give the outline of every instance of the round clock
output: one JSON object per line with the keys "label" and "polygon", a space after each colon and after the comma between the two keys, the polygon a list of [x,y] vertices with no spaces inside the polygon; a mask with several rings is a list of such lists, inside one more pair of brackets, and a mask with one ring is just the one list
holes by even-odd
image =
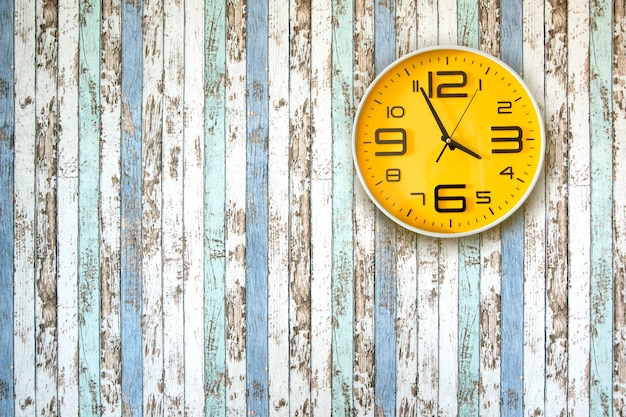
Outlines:
{"label": "round clock", "polygon": [[357,173],[369,196],[382,212],[399,224],[418,233],[435,237],[458,237],[481,232],[503,221],[519,208],[532,190],[541,171],[545,147],[545,134],[540,111],[528,88],[517,73],[498,59],[479,51],[465,47],[451,46],[422,49],[398,59],[377,76],[366,92],[357,111],[353,132],[353,152]]}

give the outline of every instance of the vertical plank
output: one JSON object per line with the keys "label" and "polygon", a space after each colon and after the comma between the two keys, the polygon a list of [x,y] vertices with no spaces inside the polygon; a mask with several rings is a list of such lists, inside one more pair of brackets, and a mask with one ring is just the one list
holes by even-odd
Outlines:
{"label": "vertical plank", "polygon": [[198,196],[203,196],[204,150],[204,127],[203,123],[204,111],[203,75],[204,69],[204,2],[200,0],[184,2],[185,22],[184,79],[185,86],[195,86],[184,88],[183,171],[184,178],[183,203],[183,251],[185,259],[183,272],[184,276],[184,304],[185,326],[184,334],[185,376],[185,413],[192,416],[201,416],[204,412],[204,322],[202,317],[204,272],[203,267],[203,230],[204,214],[203,199]]}
{"label": "vertical plank", "polygon": [[[502,225],[502,273],[501,296],[502,325],[501,336],[501,404],[502,414],[515,416],[521,416],[523,411],[523,323],[524,247],[524,224],[523,211],[519,210]],[[501,0],[500,58],[519,74],[523,68],[522,56],[523,50],[522,23],[522,0]]]}
{"label": "vertical plank", "polygon": [[57,216],[59,231],[57,239],[58,245],[58,261],[57,284],[63,291],[57,291],[58,319],[58,377],[59,415],[77,415],[79,411],[79,365],[76,353],[78,342],[78,230],[77,226],[79,217],[78,196],[78,139],[79,135],[78,116],[78,69],[77,52],[79,45],[79,4],[74,1],[59,2],[58,16],[59,22],[58,56],[59,74],[58,94],[60,98],[58,108],[58,160],[57,183],[58,200],[63,202],[63,209],[58,211]]}
{"label": "vertical plank", "polygon": [[268,16],[268,97],[269,105],[268,116],[269,120],[268,167],[268,353],[269,373],[268,377],[269,415],[277,416],[289,413],[289,367],[285,365],[285,358],[289,358],[289,294],[288,248],[289,228],[289,178],[285,171],[289,163],[289,53],[289,2],[277,2],[273,1],[269,3]]}
{"label": "vertical plank", "polygon": [[[546,348],[545,331],[546,249],[545,175],[541,174],[532,193],[527,200],[524,214],[525,220],[524,293],[524,322],[523,381],[524,399],[523,404],[525,416],[543,416],[545,408],[545,356]],[[523,77],[541,110],[545,109],[544,102],[545,49],[544,44],[544,6],[542,2],[523,3]]]}
{"label": "vertical plank", "polygon": [[[439,335],[438,324],[438,311],[439,307],[438,292],[438,262],[439,240],[423,236],[417,237],[418,255],[417,318],[418,337],[417,342],[418,379],[417,384],[417,415],[434,415],[438,413],[438,392],[439,382],[438,369],[439,365],[438,344]],[[420,48],[432,46],[438,44],[438,24],[433,24],[439,20],[437,2],[426,0],[418,0],[417,5],[418,20],[417,47]]]}
{"label": "vertical plank", "polygon": [[120,192],[121,167],[120,163],[121,127],[121,9],[121,0],[107,0],[102,2],[101,37],[102,55],[100,73],[101,133],[100,154],[104,156],[100,160],[100,206],[101,212],[100,235],[100,250],[101,272],[100,280],[101,302],[101,333],[100,337],[101,349],[100,383],[101,387],[101,416],[121,416],[121,385],[122,371],[121,367],[120,272],[121,241]]}
{"label": "vertical plank", "polygon": [[[438,294],[439,300],[438,325],[439,329],[438,348],[439,361],[438,368],[438,411],[440,415],[458,415],[458,323],[459,319],[458,300],[459,295],[458,278],[458,239],[441,239],[439,243],[438,270]],[[440,44],[457,44],[457,0],[438,0],[438,38]],[[447,361],[446,358],[454,358]]]}
{"label": "vertical plank", "polygon": [[[355,415],[374,416],[374,271],[374,235],[375,209],[358,180],[353,177],[354,191],[354,307],[354,410]],[[367,87],[374,77],[374,0],[359,0],[354,2],[354,94],[355,104],[360,101]]]}
{"label": "vertical plank", "polygon": [[141,19],[143,4],[141,0],[123,0],[121,8],[122,23],[121,32],[121,57],[122,61],[121,86],[121,125],[122,129],[121,142],[121,192],[120,211],[121,215],[120,296],[121,339],[122,395],[122,412],[124,416],[143,414],[143,394],[142,383],[143,379],[141,313],[142,282],[141,277],[141,191],[142,187],[141,176],[142,98],[141,94],[143,61]]}
{"label": "vertical plank", "polygon": [[[375,406],[376,414],[380,416],[392,416],[395,412],[396,406],[395,402],[396,382],[395,372],[396,368],[396,333],[395,329],[396,309],[396,270],[395,265],[396,253],[394,249],[396,244],[396,225],[380,211],[376,209],[375,216],[376,237],[375,244],[375,283],[374,287],[375,305],[374,317],[375,321],[375,383]],[[374,62],[376,74],[380,74],[396,57],[395,40],[396,36],[394,23],[395,17],[395,2],[376,1],[374,8],[375,29],[374,40]]]}
{"label": "vertical plank", "polygon": [[57,160],[57,133],[58,111],[57,79],[58,11],[56,2],[50,1],[36,2],[36,52],[35,99],[36,113],[35,136],[35,305],[35,345],[36,349],[35,364],[36,368],[34,397],[37,414],[58,415],[57,378],[57,350],[58,346],[57,329],[56,277],[57,261],[57,224],[56,220],[57,202],[57,184],[56,180]]}
{"label": "vertical plank", "polygon": [[290,413],[294,415],[310,415],[311,411],[310,395],[311,383],[310,363],[311,357],[311,257],[311,201],[310,197],[311,141],[311,67],[311,5],[309,0],[292,0],[290,4],[290,74],[289,97],[290,116],[289,173],[290,181],[289,280],[290,293],[289,304],[290,354],[289,362],[290,372]]}
{"label": "vertical plank", "polygon": [[246,113],[245,105],[246,71],[246,13],[245,2],[227,2],[226,17],[227,48],[226,53],[226,115],[226,194],[225,198],[226,224],[225,248],[226,252],[226,297],[226,415],[244,415],[246,411],[245,395],[246,385],[246,363],[245,336],[246,332],[245,313],[245,275],[246,271],[245,258],[245,238],[246,215],[245,211],[246,189],[246,135],[245,131]]}
{"label": "vertical plank", "polygon": [[546,136],[547,144],[545,176],[546,175],[546,386],[545,416],[563,415],[566,409],[567,345],[567,272],[568,268],[567,245],[567,125],[568,121],[567,106],[567,4],[554,1],[545,1],[546,59],[545,88],[546,95],[545,106]]}
{"label": "vertical plank", "polygon": [[248,413],[256,415],[267,415],[269,406],[268,393],[267,297],[268,213],[268,183],[268,89],[268,1],[259,1],[249,4],[246,25],[246,69],[246,101],[247,109],[246,132],[246,258],[246,347],[247,405]]}
{"label": "vertical plank", "polygon": [[14,76],[13,72],[15,56],[14,27],[14,2],[9,2],[0,11],[0,37],[4,40],[0,48],[0,121],[0,302],[0,351],[4,353],[0,361],[0,415],[15,415],[15,409],[13,379],[14,360],[14,306],[13,302],[14,288],[14,258],[13,253],[15,232],[14,227],[14,141],[15,125]]}
{"label": "vertical plank", "polygon": [[311,361],[311,415],[332,415],[332,409],[332,290],[332,241],[333,229],[332,158],[332,81],[331,77],[332,65],[332,0],[312,0],[311,5],[311,35],[310,39],[311,89],[311,190],[311,232]]}
{"label": "vertical plank", "polygon": [[626,112],[626,3],[622,1],[614,2],[613,17],[613,63],[612,67],[613,75],[612,91],[613,151],[613,240],[614,249],[613,254],[614,287],[613,292],[614,323],[613,333],[614,337],[613,352],[613,415],[626,414],[626,161],[626,120],[623,116]]}
{"label": "vertical plank", "polygon": [[576,213],[575,218],[569,217],[567,232],[569,236],[568,249],[569,262],[568,275],[568,351],[567,374],[568,381],[567,396],[568,415],[575,416],[589,415],[589,386],[590,322],[590,226],[590,186],[589,95],[589,3],[571,4],[568,8],[568,43],[570,52],[568,56],[568,95],[569,129],[568,209],[569,213]]}
{"label": "vertical plank", "polygon": [[35,2],[26,0],[15,2],[15,35],[14,39],[15,51],[14,73],[22,75],[15,78],[15,143],[14,178],[20,179],[14,183],[14,246],[14,275],[22,278],[14,281],[14,374],[14,380],[15,416],[35,415],[35,400],[32,388],[35,384],[35,323],[34,318],[35,300],[35,204],[35,116]]}
{"label": "vertical plank", "polygon": [[[476,236],[459,239],[458,316],[459,323],[458,334],[458,361],[459,375],[458,390],[459,416],[479,416],[480,352],[480,238]],[[478,47],[479,28],[478,13],[478,2],[459,0],[457,5],[458,13],[457,25],[458,43],[474,48]]]}
{"label": "vertical plank", "polygon": [[591,188],[590,192],[591,236],[590,317],[591,321],[590,336],[590,415],[610,416],[612,407],[612,387],[613,351],[612,347],[613,313],[612,299],[613,287],[613,260],[608,254],[613,253],[612,200],[613,187],[612,158],[613,141],[611,117],[612,105],[610,97],[612,69],[612,15],[611,2],[590,3],[590,69],[589,86],[590,142]]}
{"label": "vertical plank", "polygon": [[162,289],[163,280],[162,259],[162,167],[163,73],[163,2],[159,0],[145,0],[143,4],[142,26],[143,52],[142,84],[141,175],[141,285],[142,289],[141,298],[142,307],[141,312],[143,362],[143,376],[142,380],[143,396],[143,413],[147,416],[156,416],[163,413],[163,375],[164,371],[163,354],[163,312]]}
{"label": "vertical plank", "polygon": [[204,82],[206,96],[204,121],[205,131],[205,188],[204,192],[205,220],[204,234],[205,242],[205,287],[204,291],[205,303],[204,311],[205,329],[205,416],[225,415],[225,363],[226,355],[224,298],[225,294],[225,246],[225,166],[225,91],[224,82],[226,74],[226,11],[224,2],[208,0],[205,4],[205,63]]}
{"label": "vertical plank", "polygon": [[184,346],[181,342],[184,338],[184,321],[183,272],[184,264],[183,249],[183,157],[183,113],[180,106],[183,102],[184,80],[183,76],[184,40],[184,3],[175,1],[163,1],[163,89],[161,158],[162,168],[162,210],[161,214],[162,226],[162,293],[163,299],[162,312],[163,350],[162,354],[163,366],[163,414],[172,416],[180,414],[185,403],[184,368]]}
{"label": "vertical plank", "polygon": [[[397,253],[396,266],[397,275],[396,288],[397,297],[396,302],[397,311],[396,324],[396,379],[398,383],[396,389],[396,415],[403,416],[415,415],[417,406],[417,391],[416,387],[417,377],[417,304],[417,241],[415,233],[398,227],[395,244]],[[412,0],[405,1],[401,0],[396,2],[395,28],[396,34],[396,55],[400,57],[416,49],[417,37],[416,1]]]}
{"label": "vertical plank", "polygon": [[354,285],[354,240],[353,169],[351,141],[345,139],[351,138],[353,114],[353,12],[352,1],[331,1],[331,12],[334,20],[331,43],[332,55],[332,139],[332,243],[332,364],[332,415],[349,417],[354,414],[353,357],[354,347],[353,335],[355,290]]}

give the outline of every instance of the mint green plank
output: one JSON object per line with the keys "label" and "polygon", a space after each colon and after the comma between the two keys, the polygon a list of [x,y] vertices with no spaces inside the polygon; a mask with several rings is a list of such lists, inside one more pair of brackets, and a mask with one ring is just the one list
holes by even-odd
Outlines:
{"label": "mint green plank", "polygon": [[226,414],[225,369],[226,352],[225,339],[225,312],[224,308],[225,290],[225,141],[225,90],[223,81],[226,72],[225,57],[226,28],[225,3],[217,0],[206,0],[205,11],[205,92],[205,191],[204,195],[205,213],[204,235],[205,245],[204,256],[205,268],[205,301],[204,314],[205,336],[205,416],[219,416]]}
{"label": "mint green plank", "polygon": [[334,20],[332,39],[332,86],[333,174],[332,193],[333,197],[332,218],[333,230],[332,239],[332,314],[333,318],[332,371],[332,404],[333,416],[353,416],[353,362],[352,358],[353,350],[354,291],[353,238],[353,171],[351,137],[353,114],[353,71],[352,62],[353,40],[353,8],[351,0],[334,0],[332,4]]}
{"label": "mint green plank", "polygon": [[590,364],[590,416],[608,416],[612,415],[613,335],[613,268],[612,255],[613,251],[612,216],[612,144],[612,102],[610,94],[612,83],[611,75],[612,63],[612,2],[608,1],[590,2],[590,92],[591,180],[591,265],[590,289],[591,293]]}
{"label": "mint green plank", "polygon": [[100,296],[99,239],[99,147],[100,121],[99,117],[100,41],[100,2],[80,2],[79,86],[79,194],[78,198],[79,210],[78,286],[79,296],[79,407],[81,416],[99,416],[101,403],[100,392]]}
{"label": "mint green plank", "polygon": [[[458,317],[458,356],[458,373],[459,383],[458,388],[459,416],[478,416],[480,403],[478,389],[480,385],[480,256],[480,236],[469,236],[459,240],[459,251],[458,304],[459,308]],[[477,48],[479,41],[478,0],[458,0],[457,4],[458,38],[458,43],[465,46]]]}

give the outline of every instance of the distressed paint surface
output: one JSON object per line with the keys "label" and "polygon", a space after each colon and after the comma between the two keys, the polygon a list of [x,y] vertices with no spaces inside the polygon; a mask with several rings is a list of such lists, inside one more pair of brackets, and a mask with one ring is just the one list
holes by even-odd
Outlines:
{"label": "distressed paint surface", "polygon": [[[626,414],[625,165],[626,109],[625,2],[581,2],[497,0],[317,0],[265,1],[161,0],[50,1],[8,0],[0,8],[3,55],[0,59],[0,283],[2,289],[0,395],[0,415],[264,415],[410,416],[414,415],[619,416]],[[421,237],[399,228],[376,210],[355,179],[351,151],[351,131],[355,108],[376,74],[397,57],[421,47],[447,43],[468,45],[498,56],[522,74],[544,112],[547,142],[543,176],[521,211],[504,224],[477,236],[449,240]]]}

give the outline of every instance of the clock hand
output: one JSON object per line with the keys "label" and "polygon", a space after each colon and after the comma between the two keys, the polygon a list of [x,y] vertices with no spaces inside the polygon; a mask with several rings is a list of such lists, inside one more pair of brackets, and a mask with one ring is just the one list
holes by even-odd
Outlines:
{"label": "clock hand", "polygon": [[[443,135],[442,140],[446,143],[443,148],[436,161],[437,163],[441,157],[447,146],[450,146],[450,149],[453,150],[457,148],[474,157],[478,159],[482,159],[481,156],[476,153],[453,139],[451,137],[447,132],[442,122],[427,95],[425,91],[422,86],[420,89],[425,100]],[[478,90],[477,89],[465,109],[455,129],[457,128],[474,98]]]}

